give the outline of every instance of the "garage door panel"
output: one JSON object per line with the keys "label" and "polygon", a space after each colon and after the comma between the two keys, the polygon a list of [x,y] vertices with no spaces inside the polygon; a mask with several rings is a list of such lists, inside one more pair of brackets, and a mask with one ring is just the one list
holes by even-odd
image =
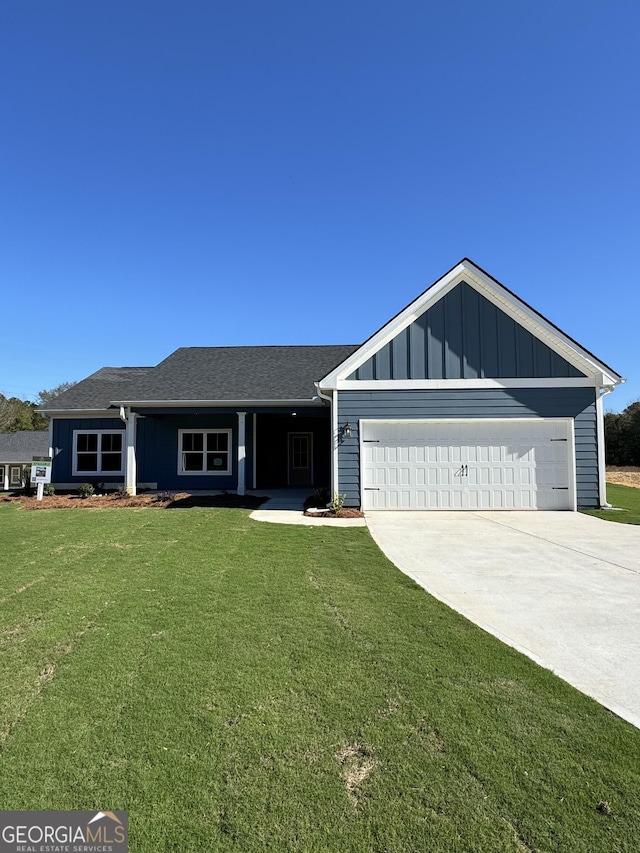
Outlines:
{"label": "garage door panel", "polygon": [[571,509],[569,443],[569,422],[540,419],[527,421],[489,420],[438,422],[362,422],[363,448],[363,505],[365,509]]}

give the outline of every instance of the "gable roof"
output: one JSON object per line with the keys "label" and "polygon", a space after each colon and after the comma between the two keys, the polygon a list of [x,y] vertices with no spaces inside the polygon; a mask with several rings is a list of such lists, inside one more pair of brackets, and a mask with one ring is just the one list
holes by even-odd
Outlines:
{"label": "gable roof", "polygon": [[364,342],[362,346],[335,369],[326,375],[319,384],[320,388],[331,389],[361,374],[357,372],[410,326],[441,302],[459,285],[470,287],[497,309],[499,313],[539,342],[567,366],[566,371],[548,375],[589,377],[595,385],[612,386],[624,381],[620,375],[495,279],[467,258],[464,258]]}
{"label": "gable roof", "polygon": [[191,347],[178,349],[155,367],[137,368],[103,368],[76,385],[42,408],[43,411],[104,410],[112,406],[127,405],[153,405],[201,403],[220,403],[310,401],[317,397],[315,382],[356,350],[358,345],[328,345],[324,346],[281,346]]}
{"label": "gable roof", "polygon": [[0,433],[0,463],[20,463],[30,462],[33,456],[46,456],[49,452],[49,436],[48,431],[19,431],[11,433]]}

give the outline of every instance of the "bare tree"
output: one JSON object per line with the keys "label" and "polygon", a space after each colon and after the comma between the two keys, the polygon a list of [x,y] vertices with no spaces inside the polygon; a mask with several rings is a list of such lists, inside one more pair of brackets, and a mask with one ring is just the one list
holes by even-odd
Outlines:
{"label": "bare tree", "polygon": [[76,384],[76,381],[66,381],[51,389],[40,390],[37,400],[38,405],[49,403],[61,394]]}

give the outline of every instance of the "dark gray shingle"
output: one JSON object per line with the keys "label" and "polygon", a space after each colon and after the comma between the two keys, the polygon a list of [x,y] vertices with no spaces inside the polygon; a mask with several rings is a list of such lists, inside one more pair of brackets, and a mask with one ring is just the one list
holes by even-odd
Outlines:
{"label": "dark gray shingle", "polygon": [[30,462],[33,456],[47,456],[49,449],[49,436],[48,431],[18,431],[13,433],[0,433],[0,463]]}
{"label": "dark gray shingle", "polygon": [[327,345],[319,346],[191,347],[178,349],[154,368],[103,368],[65,392],[45,407],[45,411],[83,409],[106,409],[113,402],[174,401],[266,401],[309,400],[317,394],[314,384],[355,351],[359,345]]}
{"label": "dark gray shingle", "polygon": [[56,410],[94,409],[103,410],[109,407],[111,401],[121,395],[128,393],[134,382],[142,377],[146,372],[155,369],[148,367],[128,367],[122,368],[104,367],[61,394],[49,403],[38,408],[45,411]]}

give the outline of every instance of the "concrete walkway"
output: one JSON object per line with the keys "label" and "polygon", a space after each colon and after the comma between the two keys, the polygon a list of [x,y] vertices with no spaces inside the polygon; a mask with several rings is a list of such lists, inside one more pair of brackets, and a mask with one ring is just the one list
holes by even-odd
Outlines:
{"label": "concrete walkway", "polygon": [[366,519],[374,540],[392,562],[436,597],[495,636],[524,653],[634,725],[640,728],[640,527],[614,523],[571,512],[488,512],[466,513],[442,512],[369,512]]}
{"label": "concrete walkway", "polygon": [[347,519],[315,518],[303,515],[304,502],[310,493],[309,488],[301,489],[286,488],[288,489],[259,490],[247,493],[269,497],[268,501],[257,510],[253,511],[250,516],[253,520],[279,524],[290,524],[307,526],[357,527],[367,525],[364,518]]}

